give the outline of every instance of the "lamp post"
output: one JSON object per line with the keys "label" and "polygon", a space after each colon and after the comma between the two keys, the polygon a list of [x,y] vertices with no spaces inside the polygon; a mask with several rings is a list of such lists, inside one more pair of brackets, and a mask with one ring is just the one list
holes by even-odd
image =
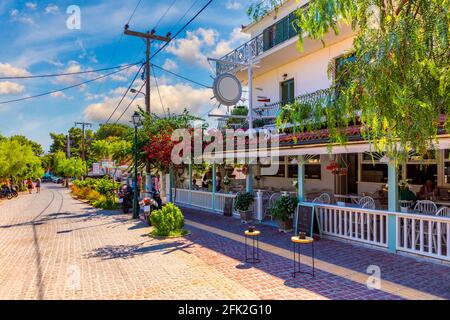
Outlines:
{"label": "lamp post", "polygon": [[[149,191],[152,192],[153,190],[153,186],[152,175],[151,173],[149,164],[147,162],[146,169],[146,173],[147,179],[145,184],[146,186],[146,192]],[[145,98],[147,97],[146,93],[142,92],[133,88],[129,90],[131,91],[129,92],[137,94],[142,94]],[[149,190],[147,189],[147,185],[149,189]]]}
{"label": "lamp post", "polygon": [[132,117],[132,121],[134,126],[134,178],[133,201],[133,219],[138,219],[139,215],[139,211],[138,206],[139,208],[138,189],[138,134],[138,128],[141,124],[141,117],[139,113],[135,112]]}

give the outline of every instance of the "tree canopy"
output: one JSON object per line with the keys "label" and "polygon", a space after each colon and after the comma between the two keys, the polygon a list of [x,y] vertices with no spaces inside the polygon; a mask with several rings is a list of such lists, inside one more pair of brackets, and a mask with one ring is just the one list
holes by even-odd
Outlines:
{"label": "tree canopy", "polygon": [[[350,123],[361,122],[363,137],[373,143],[376,151],[386,151],[388,157],[397,160],[404,160],[408,152],[412,150],[419,154],[425,154],[436,138],[442,121],[441,115],[447,116],[450,110],[450,56],[449,45],[450,21],[449,0],[403,0],[399,1],[351,0],[312,0],[306,9],[298,9],[299,44],[301,49],[306,34],[313,39],[322,40],[327,33],[332,32],[339,33],[339,26],[343,23],[349,24],[356,32],[352,49],[353,61],[342,66],[340,77],[334,80],[335,90],[331,97],[325,100],[321,99],[307,105],[289,105],[277,120],[279,128],[290,122],[299,130],[310,130],[327,126],[331,134],[331,142],[346,142],[343,129]],[[445,128],[450,129],[450,121],[448,117],[445,120]],[[312,118],[317,121],[305,121],[306,118]]]}

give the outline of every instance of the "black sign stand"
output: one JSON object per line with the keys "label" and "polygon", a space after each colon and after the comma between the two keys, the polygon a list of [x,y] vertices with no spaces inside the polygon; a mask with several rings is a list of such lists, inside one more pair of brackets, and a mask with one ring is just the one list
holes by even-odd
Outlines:
{"label": "black sign stand", "polygon": [[[309,237],[313,237],[315,228],[316,225],[321,239],[322,237],[322,231],[320,221],[314,204],[308,203],[298,203],[296,211],[294,220],[295,230],[295,234],[297,235],[301,232],[305,232]],[[315,220],[317,222],[315,225]]]}

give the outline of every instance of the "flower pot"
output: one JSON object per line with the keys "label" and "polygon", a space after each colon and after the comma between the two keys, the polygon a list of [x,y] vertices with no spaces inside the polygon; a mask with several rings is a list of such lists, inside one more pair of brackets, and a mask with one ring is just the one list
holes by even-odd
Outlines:
{"label": "flower pot", "polygon": [[293,229],[293,219],[290,219],[286,221],[281,220],[277,220],[277,222],[279,226],[279,231],[282,232],[291,232]]}
{"label": "flower pot", "polygon": [[253,212],[249,210],[245,211],[238,210],[240,214],[241,220],[243,223],[247,223],[251,221],[252,221],[253,216]]}

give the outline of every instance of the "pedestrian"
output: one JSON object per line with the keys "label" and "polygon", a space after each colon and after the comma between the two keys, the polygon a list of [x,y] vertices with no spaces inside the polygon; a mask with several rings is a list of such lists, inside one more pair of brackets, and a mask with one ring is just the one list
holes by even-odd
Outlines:
{"label": "pedestrian", "polygon": [[30,195],[32,192],[33,187],[34,189],[33,181],[31,179],[30,177],[27,181],[27,188]]}
{"label": "pedestrian", "polygon": [[40,193],[41,185],[41,180],[39,177],[36,181],[36,185],[35,183],[36,189],[36,193]]}

